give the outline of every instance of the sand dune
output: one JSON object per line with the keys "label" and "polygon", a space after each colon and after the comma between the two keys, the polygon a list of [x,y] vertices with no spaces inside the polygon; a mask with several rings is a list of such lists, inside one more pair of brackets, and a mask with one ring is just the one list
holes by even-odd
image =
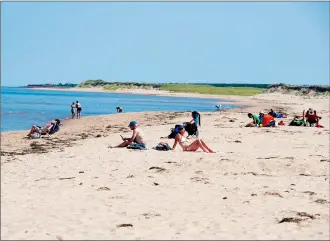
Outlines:
{"label": "sand dune", "polygon": [[[329,239],[329,99],[304,99],[300,97],[277,94],[267,94],[254,97],[230,98],[250,107],[225,112],[203,113],[202,120],[201,138],[218,153],[213,154],[184,152],[180,150],[161,152],[150,149],[161,141],[160,137],[167,136],[172,125],[191,119],[189,113],[127,113],[65,121],[61,131],[50,137],[35,141],[23,139],[26,132],[1,133],[1,179],[2,186],[1,239],[61,239],[65,240],[80,239],[266,239]],[[243,128],[249,120],[246,115],[249,111],[255,112],[273,107],[285,109],[291,116],[311,106],[323,116],[321,123],[326,128],[290,127],[286,126],[275,128]],[[130,135],[127,124],[132,119],[137,120],[148,135],[148,151],[106,148],[120,141],[119,134]],[[173,140],[164,140],[172,145]]]}

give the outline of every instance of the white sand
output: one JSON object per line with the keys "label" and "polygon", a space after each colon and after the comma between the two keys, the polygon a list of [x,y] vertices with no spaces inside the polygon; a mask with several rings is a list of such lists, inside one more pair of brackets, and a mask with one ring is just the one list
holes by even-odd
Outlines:
{"label": "white sand", "polygon": [[[329,99],[304,99],[300,97],[276,94],[254,96],[236,99],[251,107],[247,109],[202,114],[202,124],[201,137],[217,154],[183,152],[179,147],[176,151],[161,152],[150,149],[161,141],[160,137],[168,135],[172,125],[191,119],[189,113],[128,113],[66,121],[61,131],[50,137],[35,142],[51,150],[47,153],[26,153],[32,151],[30,145],[34,141],[22,139],[26,132],[12,132],[1,135],[1,181],[2,185],[1,194],[1,239],[8,239],[125,239],[329,239]],[[289,127],[285,126],[274,128],[247,128],[241,127],[248,122],[247,112],[272,108],[276,109],[283,107],[292,116],[309,107],[315,108],[323,118],[320,123],[326,128]],[[130,135],[127,123],[135,118],[148,135],[149,150],[139,151],[123,149],[108,149],[108,145],[118,144],[120,140],[119,134]],[[299,218],[298,224],[289,222],[279,223],[282,218]],[[165,168],[161,173],[148,169],[155,166]],[[116,227],[121,224],[132,224],[134,227]],[[80,136],[84,133],[89,136],[85,139]],[[164,140],[172,145],[174,140]],[[41,150],[37,145],[35,152]]]}

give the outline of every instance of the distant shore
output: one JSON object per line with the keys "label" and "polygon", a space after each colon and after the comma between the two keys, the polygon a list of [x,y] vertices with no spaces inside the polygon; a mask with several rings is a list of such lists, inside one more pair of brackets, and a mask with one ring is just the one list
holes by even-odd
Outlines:
{"label": "distant shore", "polygon": [[161,90],[153,89],[144,89],[140,88],[134,89],[127,89],[107,90],[103,89],[105,88],[100,87],[78,88],[50,88],[32,88],[38,90],[66,91],[77,92],[93,92],[108,93],[131,94],[151,95],[158,96],[181,97],[195,98],[218,99],[225,100],[220,103],[234,103],[240,105],[249,106],[248,101],[250,98],[245,96],[225,95],[220,95],[202,94],[183,92],[173,92]]}

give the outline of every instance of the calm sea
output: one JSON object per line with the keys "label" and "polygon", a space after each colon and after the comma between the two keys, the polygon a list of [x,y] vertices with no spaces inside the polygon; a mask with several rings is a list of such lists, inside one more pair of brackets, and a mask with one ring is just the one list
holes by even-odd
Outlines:
{"label": "calm sea", "polygon": [[[1,132],[16,130],[24,130],[29,129],[33,124],[43,125],[56,118],[61,119],[69,118],[71,114],[70,106],[72,102],[78,100],[82,105],[82,116],[102,115],[116,113],[115,107],[119,105],[123,106],[124,112],[162,111],[191,111],[195,110],[200,112],[215,111],[215,104],[220,100],[210,99],[191,98],[156,96],[151,96],[132,94],[106,93],[86,92],[54,91],[49,91],[21,88],[1,87]],[[239,106],[223,104],[221,108],[234,108]]]}

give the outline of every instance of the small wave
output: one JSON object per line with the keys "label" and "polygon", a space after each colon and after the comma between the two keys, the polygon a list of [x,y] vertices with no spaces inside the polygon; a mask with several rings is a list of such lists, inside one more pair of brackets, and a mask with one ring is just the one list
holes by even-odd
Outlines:
{"label": "small wave", "polygon": [[1,114],[28,114],[32,112],[29,111],[6,111]]}

